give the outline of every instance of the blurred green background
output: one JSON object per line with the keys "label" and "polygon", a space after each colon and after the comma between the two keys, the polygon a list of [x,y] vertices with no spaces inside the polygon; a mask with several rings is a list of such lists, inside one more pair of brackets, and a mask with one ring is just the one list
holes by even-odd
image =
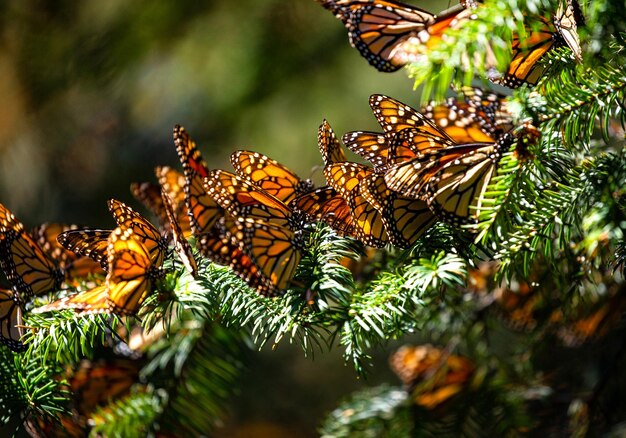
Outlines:
{"label": "blurred green background", "polygon": [[[350,47],[344,26],[313,0],[121,1],[20,0],[0,2],[0,200],[29,227],[45,221],[62,221],[102,227],[113,226],[105,201],[112,196],[137,206],[127,188],[132,181],[154,180],[154,165],[179,165],[172,140],[171,130],[176,123],[186,126],[211,167],[229,168],[228,155],[236,149],[253,149],[277,159],[305,178],[322,162],[316,144],[317,128],[325,116],[339,135],[354,129],[378,129],[367,103],[370,93],[384,93],[416,105],[418,96],[405,73],[380,74]],[[301,436],[314,436],[314,428],[323,414],[335,405],[338,397],[361,385],[350,367],[344,366],[339,355],[320,356],[315,363],[298,352],[282,346],[276,354],[263,354],[251,361],[253,370],[246,378],[228,436],[249,421],[287,419],[289,430]],[[379,373],[368,384],[390,377],[386,365],[386,352],[379,352]],[[448,3],[422,2],[419,6],[434,12],[449,7]]]}

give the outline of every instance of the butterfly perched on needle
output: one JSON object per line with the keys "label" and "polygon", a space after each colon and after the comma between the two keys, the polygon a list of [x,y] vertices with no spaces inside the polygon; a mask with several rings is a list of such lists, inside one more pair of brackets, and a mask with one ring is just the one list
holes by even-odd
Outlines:
{"label": "butterfly perched on needle", "polygon": [[282,293],[290,284],[301,257],[301,252],[304,245],[303,222],[301,215],[295,212],[280,200],[236,175],[227,171],[213,170],[203,182],[208,194],[237,221],[238,231],[235,235],[239,247],[254,265],[257,270],[252,277],[246,272],[237,272],[239,276],[251,282],[251,286],[263,295],[272,296]]}
{"label": "butterfly perched on needle", "polygon": [[[475,223],[482,204],[482,200],[503,152],[509,149],[515,140],[511,133],[504,133],[495,142],[490,136],[482,134],[484,138],[491,141],[466,143],[457,141],[423,115],[409,106],[386,96],[374,95],[369,99],[374,113],[390,141],[390,145],[384,179],[390,189],[407,198],[420,199],[426,201],[435,214],[456,225],[467,223]],[[475,127],[476,136],[481,127]],[[466,131],[461,131],[464,137]]]}
{"label": "butterfly perched on needle", "polygon": [[[124,230],[132,229],[136,238],[140,239],[149,251],[155,264],[160,265],[163,261],[168,248],[167,239],[161,235],[160,231],[145,218],[123,202],[111,198],[108,202],[108,206],[118,226]],[[108,252],[110,230],[92,229],[77,229],[60,233],[57,238],[58,242],[66,249],[91,258],[101,264],[104,270],[108,270]]]}
{"label": "butterfly perched on needle", "polygon": [[[353,236],[355,232],[350,207],[340,193],[330,186],[325,186],[301,195],[294,200],[291,205],[296,209],[305,213],[311,220],[324,222],[332,228],[341,236]],[[318,145],[325,166],[347,161],[346,156],[335,134],[328,121],[324,119],[318,130]]]}
{"label": "butterfly perched on needle", "polygon": [[510,63],[504,74],[488,78],[496,83],[512,88],[516,88],[524,84],[535,85],[543,76],[548,66],[540,61],[544,55],[556,47],[566,46],[570,48],[577,62],[582,60],[582,52],[576,26],[584,24],[584,20],[580,12],[580,7],[576,0],[567,0],[565,5],[561,2],[550,20],[540,16],[526,17],[525,21],[526,29],[526,35],[522,36],[514,32],[512,43],[512,55]]}
{"label": "butterfly perched on needle", "polygon": [[18,292],[21,298],[27,301],[34,296],[59,289],[63,281],[64,276],[62,271],[25,229],[24,225],[4,206],[0,203],[0,268],[10,283]]}
{"label": "butterfly perched on needle", "polygon": [[210,171],[206,162],[203,158],[195,143],[190,137],[184,127],[176,124],[173,134],[176,150],[183,167],[185,179],[184,191],[185,195],[185,202],[188,212],[192,234],[197,237],[206,233],[211,233],[213,228],[219,219],[224,216],[224,209],[217,204],[212,197],[208,195],[203,185],[203,178],[207,177]]}
{"label": "butterfly perched on needle", "polygon": [[375,175],[371,168],[357,163],[349,162],[331,164],[325,167],[324,174],[327,182],[347,203],[351,216],[354,232],[354,237],[369,246],[382,247],[389,241],[380,213],[367,199],[364,194],[365,181]]}
{"label": "butterfly perched on needle", "polygon": [[262,154],[251,151],[240,150],[233,153],[230,158],[233,167],[238,175],[261,188],[266,192],[274,196],[286,204],[288,204],[296,197],[313,189],[313,183],[309,180],[303,180],[290,170],[278,162]]}
{"label": "butterfly perched on needle", "polygon": [[62,298],[44,306],[34,309],[33,312],[38,313],[71,309],[80,314],[103,313],[112,313],[124,315],[132,315],[136,313],[145,299],[152,290],[153,281],[162,276],[161,266],[162,258],[154,258],[140,236],[135,235],[133,228],[126,228],[118,227],[110,232],[107,242],[107,259],[108,267],[105,283],[92,289]]}
{"label": "butterfly perched on needle", "polygon": [[227,215],[220,219],[211,233],[204,233],[198,237],[197,247],[200,252],[213,262],[230,268],[241,278],[253,288],[264,294],[269,294],[277,288],[270,277],[266,276],[260,268],[251,257],[243,249],[245,238],[242,228],[235,219]]}
{"label": "butterfly perched on needle", "polygon": [[146,297],[151,293],[154,281],[162,276],[160,269],[162,259],[154,259],[149,249],[135,233],[132,228],[123,229],[118,227],[110,234],[108,251],[109,269],[106,279],[107,295],[107,306],[113,313],[122,314],[134,314],[138,311]]}

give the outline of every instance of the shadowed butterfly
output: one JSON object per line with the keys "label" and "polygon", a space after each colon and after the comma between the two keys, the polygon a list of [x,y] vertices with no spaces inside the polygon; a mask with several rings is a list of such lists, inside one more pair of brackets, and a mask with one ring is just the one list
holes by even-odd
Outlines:
{"label": "shadowed butterfly", "polygon": [[418,346],[402,346],[390,359],[390,364],[393,371],[397,374],[407,387],[415,403],[427,409],[434,409],[460,392],[467,388],[475,371],[475,366],[470,360],[464,357],[451,354],[427,344]]}
{"label": "shadowed butterfly", "polygon": [[15,352],[19,352],[24,351],[25,347],[21,340],[24,333],[22,326],[22,319],[23,307],[15,292],[11,290],[0,289],[0,341],[6,345],[10,349]]}
{"label": "shadowed butterfly", "polygon": [[161,196],[161,189],[164,189],[172,201],[172,206],[179,225],[185,237],[191,236],[191,231],[184,193],[185,179],[184,175],[169,166],[156,166],[155,173],[159,181],[159,185],[146,182],[142,183],[131,183],[131,194],[138,200],[149,210],[156,216],[160,224],[167,233],[171,231],[169,227],[170,223]]}
{"label": "shadowed butterfly", "polygon": [[29,234],[25,230],[23,225],[4,205],[0,204],[0,266],[7,279],[26,301],[33,296],[59,289],[63,280],[63,273]]}
{"label": "shadowed butterfly", "polygon": [[229,267],[241,278],[253,288],[265,295],[272,294],[276,287],[270,278],[265,275],[255,263],[253,259],[244,251],[243,246],[245,239],[245,234],[242,228],[233,217],[228,216],[221,218],[213,232],[204,234],[199,237],[197,245],[199,251],[212,261],[218,264]]}
{"label": "shadowed butterfly", "polygon": [[293,207],[305,213],[311,220],[323,222],[332,228],[339,236],[352,236],[355,234],[354,225],[350,208],[345,200],[336,190],[329,186],[325,186],[300,196],[292,202]]}
{"label": "shadowed butterfly", "polygon": [[104,272],[102,268],[97,262],[86,256],[80,256],[72,251],[70,251],[58,242],[58,236],[63,233],[69,231],[78,230],[78,226],[59,223],[45,223],[32,229],[30,233],[50,259],[52,259],[63,272],[65,281],[73,284],[92,275],[103,275]]}

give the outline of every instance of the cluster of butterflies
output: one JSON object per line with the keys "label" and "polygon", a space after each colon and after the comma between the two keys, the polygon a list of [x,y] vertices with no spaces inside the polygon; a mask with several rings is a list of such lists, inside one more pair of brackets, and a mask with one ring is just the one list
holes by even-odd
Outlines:
{"label": "cluster of butterflies", "polygon": [[370,105],[384,132],[358,131],[346,133],[342,139],[346,147],[368,161],[371,165],[349,162],[331,128],[325,121],[320,128],[318,141],[325,165],[324,174],[328,185],[294,199],[294,206],[316,220],[324,222],[341,234],[354,237],[369,246],[382,247],[388,243],[401,248],[410,248],[438,218],[454,225],[471,225],[477,223],[484,195],[491,182],[502,154],[517,140],[513,132],[512,120],[502,96],[476,88],[466,88],[463,99],[450,98],[442,105],[428,105],[420,112],[401,102],[383,95],[372,95]]}
{"label": "cluster of butterflies", "polygon": [[277,296],[290,286],[307,244],[308,224],[321,220],[341,235],[353,237],[370,246],[381,247],[389,243],[405,249],[415,243],[438,218],[458,225],[475,223],[483,197],[502,153],[514,142],[511,119],[501,96],[468,87],[462,99],[449,98],[444,104],[427,106],[420,112],[390,97],[373,95],[369,103],[384,132],[354,131],[342,136],[346,146],[372,164],[368,165],[348,161],[338,139],[325,120],[318,130],[318,144],[325,164],[324,175],[328,185],[317,189],[275,160],[253,151],[237,151],[230,156],[235,172],[210,168],[183,127],[174,128],[174,142],[184,172],[165,166],[154,169],[159,183],[133,183],[130,191],[159,219],[158,227],[120,200],[110,199],[108,205],[117,226],[112,231],[46,223],[29,233],[7,208],[0,205],[0,267],[13,288],[0,291],[1,340],[14,350],[23,349],[21,319],[27,303],[37,296],[90,281],[94,286],[33,310],[39,312],[73,309],[77,313],[135,315],[163,273],[163,263],[172,247],[191,275],[197,275],[197,266],[188,237],[194,237],[197,251],[215,263],[227,266],[263,296]]}
{"label": "cluster of butterflies", "polygon": [[[475,18],[476,9],[482,7],[476,0],[462,0],[460,5],[451,8],[438,15],[402,2],[391,0],[316,0],[324,7],[329,10],[344,23],[349,33],[349,41],[371,65],[383,72],[393,72],[405,65],[416,61],[431,49],[447,38],[446,32],[450,29],[459,29]],[[535,85],[542,76],[546,68],[540,61],[545,54],[556,47],[565,46],[569,47],[577,60],[581,60],[581,50],[577,27],[585,24],[577,0],[567,0],[566,4],[560,4],[552,18],[548,20],[542,16],[525,17],[526,32],[522,35],[514,34],[511,47],[511,61],[505,72],[495,71],[495,60],[486,60],[489,79],[498,84],[513,88],[518,87],[523,84]]]}

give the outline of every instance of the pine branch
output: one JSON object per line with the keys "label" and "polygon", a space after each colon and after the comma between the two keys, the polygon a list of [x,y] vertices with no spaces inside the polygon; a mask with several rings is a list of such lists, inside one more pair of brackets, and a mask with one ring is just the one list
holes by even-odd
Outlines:
{"label": "pine branch", "polygon": [[158,364],[159,370],[169,370],[172,376],[164,381],[169,382],[168,392],[169,396],[163,415],[158,421],[162,429],[181,434],[192,436],[206,435],[221,423],[227,409],[228,402],[236,390],[242,366],[243,345],[241,337],[214,324],[207,323],[204,329],[181,330],[173,338],[150,350],[151,354],[157,353],[146,370]]}
{"label": "pine branch", "polygon": [[[609,141],[612,120],[617,119],[622,126],[626,127],[626,68],[622,65],[612,65],[607,63],[593,68],[563,69],[558,75],[550,77],[541,84],[541,89],[546,103],[541,108],[542,132],[562,132],[564,142],[570,147],[588,149],[595,129],[598,123],[607,144]],[[546,56],[548,62],[558,59],[562,60],[565,55],[562,51],[554,51]]]}
{"label": "pine branch", "polygon": [[525,24],[534,29],[542,23],[536,19],[539,10],[548,16],[556,6],[547,1],[533,0],[527,2],[507,1],[488,1],[473,11],[473,19],[464,21],[458,29],[447,29],[443,41],[421,54],[409,67],[409,76],[415,79],[415,86],[423,85],[422,101],[426,101],[433,96],[438,101],[445,95],[451,83],[469,85],[476,74],[483,78],[491,74],[493,68],[503,72],[507,67],[511,58],[510,47],[514,32],[522,36],[527,35]]}
{"label": "pine branch", "polygon": [[164,400],[164,395],[158,391],[146,391],[144,390],[135,392],[102,408],[99,408],[92,416],[91,420],[94,424],[91,434],[109,437],[120,437],[138,438],[147,436],[155,420],[163,410]]}
{"label": "pine branch", "polygon": [[51,355],[55,362],[68,364],[83,357],[91,357],[95,346],[105,345],[112,337],[117,337],[114,328],[124,325],[122,321],[118,316],[97,314],[80,316],[72,310],[66,310],[59,312],[51,312],[44,314],[25,314],[25,325],[34,329],[26,334],[25,342],[30,346],[26,353],[28,357],[37,358],[45,362]]}
{"label": "pine branch", "polygon": [[328,415],[320,427],[319,432],[322,438],[335,438],[348,437],[353,438],[364,437],[410,437],[413,424],[409,411],[405,405],[407,394],[405,390],[385,385],[368,389],[354,394]]}
{"label": "pine branch", "polygon": [[24,422],[30,417],[54,421],[60,414],[67,413],[65,406],[68,400],[69,393],[62,389],[62,382],[54,378],[62,372],[62,366],[55,363],[43,365],[39,358],[25,355],[14,355],[4,346],[0,346],[0,412],[0,431],[3,436],[9,436],[16,432],[24,427]]}
{"label": "pine branch", "polygon": [[624,164],[622,156],[605,155],[593,160],[587,161],[573,169],[564,177],[568,184],[554,182],[551,187],[541,191],[532,208],[524,218],[523,222],[514,229],[502,243],[502,248],[496,255],[496,259],[501,260],[503,269],[507,269],[512,266],[521,266],[524,276],[529,275],[532,262],[536,256],[540,247],[544,247],[544,255],[550,260],[553,255],[551,242],[556,232],[562,246],[568,244],[572,231],[580,227],[582,215],[589,209],[591,204],[598,196],[598,188],[604,186],[613,177],[623,180],[624,176]]}
{"label": "pine branch", "polygon": [[466,262],[457,255],[440,252],[428,258],[421,258],[412,262],[397,273],[385,272],[373,283],[369,291],[353,295],[349,308],[342,309],[341,318],[337,325],[341,330],[340,344],[344,346],[346,359],[351,361],[358,373],[363,374],[369,357],[365,351],[375,345],[379,345],[390,339],[401,336],[418,328],[428,319],[427,313],[434,310],[431,304],[437,301],[444,291],[464,284],[467,273]]}
{"label": "pine branch", "polygon": [[515,216],[511,211],[517,207],[516,197],[511,196],[511,192],[515,190],[514,184],[516,175],[519,170],[519,163],[513,153],[505,153],[498,164],[496,174],[492,179],[482,199],[482,207],[478,214],[479,223],[474,227],[478,234],[475,240],[478,242],[485,243],[487,237],[493,233],[499,233],[503,229],[509,229],[511,221],[510,215]]}

